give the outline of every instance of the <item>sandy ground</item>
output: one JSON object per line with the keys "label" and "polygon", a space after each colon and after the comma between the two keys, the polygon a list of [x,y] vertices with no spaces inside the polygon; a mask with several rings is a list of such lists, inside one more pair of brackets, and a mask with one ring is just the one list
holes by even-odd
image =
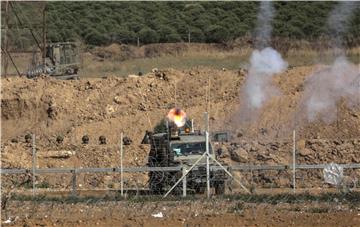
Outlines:
{"label": "sandy ground", "polygon": [[261,203],[257,204],[247,203],[239,201],[220,199],[211,199],[213,200],[148,202],[120,202],[72,203],[54,203],[44,202],[40,203],[26,202],[11,202],[6,211],[6,218],[2,217],[3,225],[5,220],[11,220],[11,226],[313,226],[357,226],[360,221],[360,207],[344,204],[332,202],[327,203],[313,202],[308,202],[297,204],[280,203],[276,204]]}

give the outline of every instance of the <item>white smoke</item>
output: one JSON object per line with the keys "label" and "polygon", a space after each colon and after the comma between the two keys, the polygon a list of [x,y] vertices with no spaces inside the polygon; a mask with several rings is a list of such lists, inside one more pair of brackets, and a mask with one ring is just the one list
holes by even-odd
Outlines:
{"label": "white smoke", "polygon": [[345,57],[339,57],[335,60],[334,64],[311,75],[305,82],[305,87],[303,101],[305,105],[308,120],[313,121],[319,118],[328,123],[329,123],[336,119],[337,107],[338,102],[342,99],[347,100],[348,107],[352,107],[359,103],[360,97],[360,70],[356,65],[349,63]]}
{"label": "white smoke", "polygon": [[270,1],[263,2],[260,3],[260,8],[257,19],[257,26],[255,30],[256,37],[255,38],[255,46],[259,49],[254,50],[250,58],[250,65],[248,74],[244,85],[242,89],[242,95],[243,99],[240,113],[241,115],[241,119],[246,121],[256,119],[252,116],[256,116],[258,111],[265,103],[268,99],[281,93],[276,87],[272,85],[272,79],[275,74],[283,72],[287,68],[288,64],[282,58],[279,52],[268,46],[271,38],[272,25],[272,21],[274,13],[274,9]]}
{"label": "white smoke", "polygon": [[262,1],[260,4],[260,9],[257,18],[257,23],[255,31],[256,40],[255,43],[256,48],[261,49],[267,47],[271,37],[272,29],[272,21],[274,13],[274,9],[271,1]]}
{"label": "white smoke", "polygon": [[[346,100],[347,106],[351,108],[357,104],[359,104],[360,96],[360,71],[359,67],[349,62],[346,58],[343,50],[341,50],[340,55],[336,59],[332,65],[312,74],[311,76],[306,79],[305,86],[304,95],[302,99],[301,105],[305,107],[308,121],[313,121],[319,118],[328,123],[330,123],[336,119],[337,111],[337,106],[342,98]],[[342,43],[343,35],[346,31],[348,21],[351,16],[355,6],[353,2],[341,2],[332,10],[328,18],[328,25],[330,29],[332,38],[336,41],[334,47],[338,47],[342,48]]]}
{"label": "white smoke", "polygon": [[283,71],[287,68],[288,64],[284,61],[279,53],[275,50],[270,47],[268,47],[260,51],[258,50],[254,50],[251,56],[250,61],[250,67],[248,76],[244,86],[246,98],[246,100],[251,107],[257,109],[261,107],[265,102],[269,98],[279,93],[278,89],[271,84],[271,80],[274,75]]}
{"label": "white smoke", "polygon": [[356,2],[347,1],[343,1],[343,2],[338,3],[338,5],[331,11],[327,21],[327,25],[329,28],[330,36],[334,39],[334,43],[333,47],[337,47],[342,48],[343,44],[342,43],[342,39],[344,34],[347,30],[349,25],[349,19],[350,19],[355,8],[359,6]]}

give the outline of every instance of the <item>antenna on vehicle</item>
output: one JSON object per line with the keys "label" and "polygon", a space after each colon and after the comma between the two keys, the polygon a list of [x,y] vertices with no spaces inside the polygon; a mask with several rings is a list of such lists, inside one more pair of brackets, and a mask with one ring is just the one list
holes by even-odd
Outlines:
{"label": "antenna on vehicle", "polygon": [[205,112],[204,115],[205,130],[205,132],[208,132],[209,130],[209,116],[208,112]]}
{"label": "antenna on vehicle", "polygon": [[194,133],[194,119],[191,119],[191,132]]}
{"label": "antenna on vehicle", "polygon": [[173,107],[177,107],[177,83],[175,80],[175,86],[174,84],[175,88],[175,92],[174,99],[174,104],[175,106]]}
{"label": "antenna on vehicle", "polygon": [[206,116],[205,123],[205,131],[209,132],[210,126],[209,128],[209,123],[210,107],[210,89],[211,91],[210,86],[210,74],[208,77],[208,84],[206,90],[206,103],[207,105],[205,115]]}
{"label": "antenna on vehicle", "polygon": [[208,101],[207,106],[208,104],[207,108],[207,112],[210,113],[210,94],[211,90],[210,85],[211,87],[210,81],[211,83],[210,78],[210,74],[208,77],[208,89],[207,87],[208,91]]}

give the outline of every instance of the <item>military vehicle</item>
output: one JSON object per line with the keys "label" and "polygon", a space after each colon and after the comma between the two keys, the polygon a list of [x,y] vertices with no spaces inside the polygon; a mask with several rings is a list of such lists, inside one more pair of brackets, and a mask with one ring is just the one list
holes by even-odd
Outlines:
{"label": "military vehicle", "polygon": [[[142,142],[144,144],[150,144],[151,146],[148,159],[148,166],[153,167],[184,167],[188,170],[206,151],[206,141],[205,134],[198,131],[194,131],[192,127],[192,121],[187,121],[183,127],[178,127],[173,123],[167,121],[166,132],[159,133],[155,133],[147,131]],[[163,172],[161,171],[151,171],[149,174],[149,187],[151,192],[162,194],[166,190],[170,189],[182,176],[182,171]],[[199,194],[204,192],[206,188],[206,156],[201,160],[197,165],[186,177],[187,189]],[[224,170],[217,168],[218,169],[210,172],[210,186],[215,188],[215,194],[224,194],[225,190],[225,184],[228,178],[228,177]],[[216,158],[210,142],[209,140],[209,152],[212,157]],[[178,186],[173,191],[180,193],[182,186]],[[210,168],[216,165],[210,158]]]}
{"label": "military vehicle", "polygon": [[80,64],[79,53],[79,48],[77,43],[71,42],[60,42],[56,43],[51,43],[47,44],[46,48],[46,52],[45,65],[33,63],[29,68],[26,74],[27,78],[34,78],[43,74],[47,75],[52,76],[59,79],[79,79],[78,72]]}

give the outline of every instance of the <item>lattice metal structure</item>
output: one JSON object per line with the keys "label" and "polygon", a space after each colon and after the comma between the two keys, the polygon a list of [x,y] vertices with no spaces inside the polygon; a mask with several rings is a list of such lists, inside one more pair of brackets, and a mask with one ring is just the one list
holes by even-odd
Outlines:
{"label": "lattice metal structure", "polygon": [[32,55],[36,54],[40,56],[38,59],[44,61],[45,56],[46,30],[45,12],[46,2],[24,2],[2,1],[1,14],[2,19],[1,22],[1,28],[2,38],[1,42],[2,60],[2,71],[3,75],[19,75],[26,70],[31,62]]}

